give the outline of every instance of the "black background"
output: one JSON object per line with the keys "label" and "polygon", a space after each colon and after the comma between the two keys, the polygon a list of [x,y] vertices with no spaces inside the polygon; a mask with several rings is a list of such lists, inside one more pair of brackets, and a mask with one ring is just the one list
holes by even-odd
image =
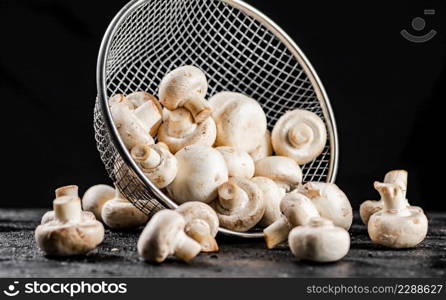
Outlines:
{"label": "black background", "polygon": [[[446,204],[442,189],[444,179],[443,162],[444,109],[439,105],[445,101],[446,13],[443,1],[358,1],[354,4],[340,1],[256,1],[249,1],[281,26],[298,44],[312,63],[325,86],[335,113],[340,141],[340,161],[337,183],[347,193],[355,208],[365,199],[375,199],[379,197],[372,187],[372,181],[382,179],[386,171],[396,168],[405,168],[410,171],[408,196],[410,201],[428,210],[446,210]],[[109,182],[95,146],[93,127],[93,109],[96,92],[95,75],[96,61],[101,39],[111,19],[127,1],[123,0],[93,1],[68,1],[44,0],[40,1],[0,0],[0,94],[2,98],[2,174],[5,179],[0,207],[49,207],[53,197],[53,189],[64,184],[79,184],[82,191],[93,184]],[[399,33],[404,28],[415,34],[424,34],[431,29],[438,31],[437,37],[427,43],[415,44],[404,40]],[[418,33],[411,28],[411,20],[418,15],[427,21],[426,29]],[[422,16],[425,8],[436,9],[436,16]]]}

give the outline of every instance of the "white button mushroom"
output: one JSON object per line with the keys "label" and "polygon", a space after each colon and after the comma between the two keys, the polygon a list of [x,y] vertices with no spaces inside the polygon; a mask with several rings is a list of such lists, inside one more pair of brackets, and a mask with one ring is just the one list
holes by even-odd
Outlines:
{"label": "white button mushroom", "polygon": [[259,224],[262,227],[266,227],[270,225],[276,221],[281,217],[280,205],[281,201],[286,194],[284,189],[278,187],[276,183],[270,179],[265,177],[255,177],[250,180],[253,182],[259,187],[262,192],[262,197],[264,204],[265,208],[265,212]]}
{"label": "white button mushroom", "polygon": [[246,152],[245,152],[233,147],[221,146],[221,147],[214,148],[219,151],[222,155],[226,163],[228,170],[228,175],[231,177],[241,177],[249,179],[254,176],[255,167],[254,162],[250,155]]}
{"label": "white button mushroom", "polygon": [[331,220],[334,224],[347,230],[350,228],[353,220],[353,214],[351,205],[346,195],[336,184],[320,182],[309,182],[299,189],[299,191],[308,197],[314,204],[322,217]]}
{"label": "white button mushroom", "polygon": [[220,224],[224,228],[240,232],[244,232],[247,231],[256,225],[261,219],[264,213],[265,209],[263,202],[261,190],[257,186],[257,185],[248,179],[234,177],[229,179],[229,181],[221,185],[218,189],[218,198],[213,202],[211,204],[218,216]]}
{"label": "white button mushroom", "polygon": [[200,123],[207,119],[211,114],[211,109],[205,99],[208,87],[207,79],[203,71],[196,67],[192,66],[183,66],[169,72],[162,80],[159,87],[159,96],[161,104],[172,111],[182,107],[186,108],[192,115],[196,123]]}
{"label": "white button mushroom", "polygon": [[182,215],[177,212],[169,210],[162,210],[155,214],[148,223],[141,234],[137,243],[138,254],[146,261],[161,263],[171,254],[184,261],[189,261],[200,253],[201,249],[201,245],[184,233],[186,222]]}
{"label": "white button mushroom", "polygon": [[85,211],[88,211],[93,213],[97,220],[102,221],[101,213],[104,203],[114,198],[115,196],[115,189],[108,185],[103,184],[99,184],[91,187],[85,192],[82,198],[82,206]]}
{"label": "white button mushroom", "polygon": [[208,205],[201,202],[192,201],[182,204],[175,210],[183,216],[186,222],[185,233],[199,243],[200,243],[203,252],[215,252],[219,250],[215,237],[218,231],[219,223],[218,217],[215,211]]}
{"label": "white button mushroom", "polygon": [[267,122],[265,114],[261,106],[253,99],[239,93],[229,92],[222,92],[215,95],[209,99],[209,103],[212,108],[212,114],[217,126],[217,133],[216,146],[231,146],[247,152],[254,151],[261,142],[267,129]]}
{"label": "white button mushroom", "polygon": [[216,137],[216,126],[214,120],[210,117],[197,124],[193,121],[191,113],[188,110],[181,108],[172,111],[164,110],[165,120],[162,124],[158,132],[158,140],[167,144],[171,152],[175,153],[187,146],[195,144],[208,146],[212,146],[214,144]]}
{"label": "white button mushroom", "polygon": [[271,142],[271,134],[269,130],[266,130],[265,134],[260,143],[254,150],[249,153],[253,160],[256,161],[272,155],[273,154],[273,150]]}
{"label": "white button mushroom", "polygon": [[[361,219],[366,226],[371,215],[372,215],[376,212],[382,210],[384,204],[382,198],[378,201],[368,200],[364,202],[360,205],[360,215]],[[406,197],[407,183],[408,174],[406,170],[393,170],[386,174],[384,179],[384,183],[390,183],[399,185],[402,189],[403,193],[403,197],[407,198]],[[409,203],[406,204],[409,205]]]}
{"label": "white button mushroom", "polygon": [[178,167],[177,175],[172,183],[167,188],[168,194],[176,203],[181,204],[185,202],[194,201],[209,203],[217,197],[217,190],[219,186],[228,180],[228,172],[226,164],[220,152],[208,146],[196,145],[192,145],[184,148],[174,155],[177,159]]}
{"label": "white button mushroom", "polygon": [[53,200],[53,207],[55,218],[38,226],[35,231],[35,238],[39,248],[43,250],[47,255],[64,256],[77,255],[84,254],[97,247],[102,241],[104,237],[104,229],[102,224],[96,220],[82,214],[80,198],[71,196],[63,196]]}
{"label": "white button mushroom", "polygon": [[270,156],[255,162],[255,176],[267,177],[275,181],[278,186],[282,188],[287,192],[292,190],[299,185],[302,181],[302,172],[300,168],[294,160],[290,158],[281,156]]}
{"label": "white button mushroom", "polygon": [[332,221],[322,218],[313,218],[305,225],[296,227],[292,229],[289,235],[288,240],[289,245],[292,252],[298,260],[307,260],[319,262],[332,262],[337,261],[344,257],[348,253],[350,246],[350,237],[347,231],[342,228],[335,226]]}
{"label": "white button mushroom", "polygon": [[129,102],[133,104],[134,109],[134,113],[138,119],[140,119],[142,123],[145,127],[146,132],[149,132],[150,136],[155,136],[162,121],[162,108],[157,98],[153,95],[143,91],[135,92],[130,94],[125,97]]}
{"label": "white button mushroom", "polygon": [[428,227],[428,221],[421,208],[407,205],[407,201],[404,195],[404,191],[400,185],[395,184],[375,182],[374,187],[379,192],[384,203],[383,209],[377,212],[370,217],[368,224],[368,232],[371,239],[374,243],[393,248],[409,248],[414,247],[424,240],[426,236]]}
{"label": "white button mushroom", "polygon": [[177,171],[177,161],[174,155],[169,150],[166,144],[161,142],[155,145],[137,145],[131,149],[131,156],[137,163],[146,177],[150,180],[159,188],[164,188],[170,184],[175,178]]}
{"label": "white button mushroom", "polygon": [[312,218],[321,216],[320,215],[313,203],[305,196],[295,191],[294,191],[285,195],[281,202],[280,207],[283,216],[263,230],[266,244],[269,249],[275,248],[279,244],[286,240],[291,229],[297,226],[307,224]]}

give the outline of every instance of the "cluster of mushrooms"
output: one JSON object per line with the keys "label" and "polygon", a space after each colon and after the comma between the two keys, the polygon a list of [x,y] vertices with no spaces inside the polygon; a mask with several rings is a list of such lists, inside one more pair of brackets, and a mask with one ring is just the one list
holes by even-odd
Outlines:
{"label": "cluster of mushrooms", "polygon": [[[136,163],[151,182],[170,196],[179,206],[174,210],[162,210],[149,219],[114,188],[104,185],[92,186],[80,200],[76,186],[58,188],[53,204],[54,210],[45,214],[40,225],[36,230],[36,240],[41,249],[51,255],[66,255],[83,254],[95,248],[104,238],[104,228],[101,222],[113,229],[135,228],[145,225],[137,244],[138,253],[144,260],[161,263],[171,254],[184,261],[189,261],[201,252],[216,252],[219,248],[215,239],[219,226],[238,232],[245,232],[257,226],[263,228],[266,245],[270,250],[286,240],[296,258],[321,262],[338,261],[348,253],[350,246],[349,229],[353,220],[352,208],[347,197],[334,183],[304,182],[300,166],[312,161],[322,153],[327,141],[327,132],[323,121],[314,113],[298,109],[285,113],[276,123],[271,133],[267,129],[267,120],[262,107],[254,100],[243,94],[232,92],[218,92],[207,101],[205,97],[208,88],[206,76],[200,69],[192,66],[183,66],[168,73],[161,82],[159,89],[159,99],[146,92],[136,92],[125,96],[120,94],[114,95],[109,101],[111,114],[121,138]],[[427,229],[427,220],[420,208],[410,206],[405,198],[407,183],[407,171],[392,171],[383,182],[374,184],[382,197],[381,201],[365,202],[361,207],[361,216],[368,227],[372,242],[391,247],[413,247],[424,239]]]}

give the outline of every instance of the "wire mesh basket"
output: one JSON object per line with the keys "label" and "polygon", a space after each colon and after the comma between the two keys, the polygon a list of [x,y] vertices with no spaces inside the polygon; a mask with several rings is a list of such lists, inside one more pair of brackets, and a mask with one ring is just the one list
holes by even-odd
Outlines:
{"label": "wire mesh basket", "polygon": [[[155,187],[144,175],[131,158],[113,123],[107,101],[115,93],[127,94],[141,89],[157,95],[159,84],[164,75],[174,68],[184,65],[195,65],[206,73],[209,85],[208,96],[225,90],[243,93],[257,100],[263,108],[267,116],[270,131],[278,118],[288,111],[297,108],[309,110],[320,116],[325,122],[329,138],[323,153],[315,160],[302,166],[304,181],[316,181],[333,182],[337,171],[338,144],[335,122],[328,98],[316,73],[302,52],[286,33],[259,11],[239,0],[135,0],[128,3],[113,19],[103,39],[97,64],[97,81],[98,93],[94,113],[95,138],[101,158],[111,179],[126,198],[149,216],[164,208],[175,208],[176,204],[161,190]],[[262,237],[262,232],[239,233],[221,228],[219,232],[242,237]]]}

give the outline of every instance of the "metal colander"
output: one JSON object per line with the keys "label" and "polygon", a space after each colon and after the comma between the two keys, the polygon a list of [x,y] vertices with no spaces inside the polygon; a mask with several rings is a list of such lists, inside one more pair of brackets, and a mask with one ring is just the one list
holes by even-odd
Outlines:
{"label": "metal colander", "polygon": [[[302,52],[286,33],[256,9],[239,0],[136,0],[128,3],[117,15],[110,24],[102,42],[97,65],[97,80],[98,94],[94,114],[95,137],[100,155],[110,177],[123,195],[149,216],[164,207],[175,208],[176,204],[146,178],[131,158],[119,136],[112,120],[107,102],[109,97],[117,93],[127,94],[141,89],[157,95],[159,84],[164,75],[175,68],[184,65],[193,65],[202,69],[207,75],[209,86],[208,97],[218,92],[227,90],[246,94],[259,101],[267,116],[269,130],[286,111],[298,108],[309,110],[320,116],[325,122],[329,138],[326,148],[318,158],[302,167],[304,181],[316,181],[333,182],[336,174],[338,144],[334,117],[325,91],[314,70]],[[221,228],[223,233],[245,237],[259,237],[263,234],[259,232],[238,233]]]}

